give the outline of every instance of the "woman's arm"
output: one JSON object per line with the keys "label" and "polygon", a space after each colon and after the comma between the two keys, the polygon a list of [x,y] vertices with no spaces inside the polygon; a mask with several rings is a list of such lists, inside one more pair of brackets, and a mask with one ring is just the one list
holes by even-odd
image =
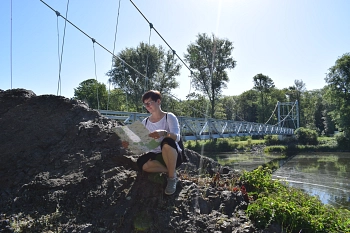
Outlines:
{"label": "woman's arm", "polygon": [[[177,142],[180,140],[180,129],[177,117],[172,113],[167,113],[167,121],[169,128],[169,132],[163,132],[165,137],[169,137],[171,138]],[[166,135],[164,134],[166,133]]]}

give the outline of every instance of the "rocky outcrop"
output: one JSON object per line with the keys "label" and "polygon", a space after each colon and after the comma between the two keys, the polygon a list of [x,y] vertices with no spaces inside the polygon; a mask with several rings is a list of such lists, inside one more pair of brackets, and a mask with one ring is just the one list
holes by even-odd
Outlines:
{"label": "rocky outcrop", "polygon": [[213,161],[190,150],[186,150],[189,162],[182,164],[178,171],[180,178],[176,193],[170,196],[164,195],[165,177],[155,174],[148,174],[138,171],[136,163],[137,156],[123,149],[118,136],[111,130],[119,125],[118,122],[104,118],[96,111],[89,109],[85,103],[58,96],[48,95],[36,96],[32,91],[17,89],[15,90],[0,91],[0,176],[0,232],[180,232],[258,232],[243,212],[247,205],[241,192],[235,192],[230,188],[236,185],[238,174],[226,167],[222,167]]}

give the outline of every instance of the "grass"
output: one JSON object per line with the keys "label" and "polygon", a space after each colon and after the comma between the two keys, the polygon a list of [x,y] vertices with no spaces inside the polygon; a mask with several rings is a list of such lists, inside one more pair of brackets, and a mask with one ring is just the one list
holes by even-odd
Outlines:
{"label": "grass", "polygon": [[264,146],[264,152],[268,154],[268,153],[272,153],[293,154],[305,152],[337,152],[342,151],[338,145],[335,137],[318,137],[318,145],[303,145],[297,144],[294,138],[290,138],[286,141],[279,141],[277,135],[268,135],[263,139],[253,139],[249,136],[239,137],[226,138],[222,138],[207,140],[189,140],[184,143],[185,147],[200,153],[205,153],[203,152],[211,153],[215,152],[216,153],[240,151],[248,152],[252,150],[257,146]]}
{"label": "grass", "polygon": [[54,212],[50,214],[38,216],[24,215],[20,212],[18,215],[10,217],[10,225],[14,232],[18,233],[23,232],[42,232],[43,229],[45,229],[45,232],[61,232],[61,229],[59,220],[62,215],[62,214],[59,210],[59,208],[56,208],[56,212]]}
{"label": "grass", "polygon": [[250,137],[234,137],[232,138],[220,138],[213,140],[202,140],[192,141],[194,140],[186,141],[184,144],[186,148],[199,152],[205,151],[206,152],[231,152],[235,150],[251,150],[253,146],[259,145],[263,145],[265,141],[261,139],[257,140],[253,139]]}

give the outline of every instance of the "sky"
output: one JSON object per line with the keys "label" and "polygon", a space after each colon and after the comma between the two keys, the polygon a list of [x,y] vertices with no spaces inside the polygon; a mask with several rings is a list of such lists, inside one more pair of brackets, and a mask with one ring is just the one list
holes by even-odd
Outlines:
{"label": "sky", "polygon": [[[238,95],[253,88],[253,77],[260,73],[269,76],[280,90],[293,85],[295,80],[303,80],[307,90],[320,89],[326,85],[324,79],[329,68],[334,65],[336,60],[345,53],[350,52],[350,0],[147,0],[132,0],[159,33],[183,60],[188,45],[195,42],[198,34],[203,33],[232,41],[234,47],[232,54],[238,65],[228,73],[230,80],[223,91],[223,95]],[[40,0],[25,1],[21,0],[0,0],[0,89],[23,88],[31,90],[38,95],[49,94],[58,94],[70,98],[74,96],[74,89],[85,80],[93,78],[104,84],[109,88],[107,72],[112,68],[112,55],[70,24],[66,24],[61,69],[61,81],[59,89],[59,60],[58,49],[62,48],[65,21]],[[69,0],[67,19],[110,51],[117,54],[126,48],[135,48],[142,42],[160,45],[167,49],[168,47],[155,31],[150,32],[149,24],[129,0]],[[190,83],[190,72],[183,64],[178,81],[180,86],[171,93],[179,99],[184,99],[194,88]],[[66,15],[67,1],[61,0],[42,0],[62,15]],[[117,11],[120,2],[119,18]]]}

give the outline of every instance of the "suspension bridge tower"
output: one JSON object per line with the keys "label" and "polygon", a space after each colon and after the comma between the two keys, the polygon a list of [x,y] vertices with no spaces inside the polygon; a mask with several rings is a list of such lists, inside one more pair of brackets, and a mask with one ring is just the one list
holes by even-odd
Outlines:
{"label": "suspension bridge tower", "polygon": [[297,99],[295,102],[278,102],[278,126],[283,127],[293,128],[295,129],[299,128],[299,107]]}

